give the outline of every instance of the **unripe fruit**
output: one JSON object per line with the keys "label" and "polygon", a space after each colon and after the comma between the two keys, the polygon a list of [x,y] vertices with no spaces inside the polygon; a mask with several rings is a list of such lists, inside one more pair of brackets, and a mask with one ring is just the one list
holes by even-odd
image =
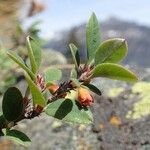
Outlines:
{"label": "unripe fruit", "polygon": [[90,90],[88,90],[84,88],[80,87],[79,89],[78,87],[78,99],[80,104],[84,106],[89,106],[93,104],[94,102],[94,100],[92,96],[89,91]]}

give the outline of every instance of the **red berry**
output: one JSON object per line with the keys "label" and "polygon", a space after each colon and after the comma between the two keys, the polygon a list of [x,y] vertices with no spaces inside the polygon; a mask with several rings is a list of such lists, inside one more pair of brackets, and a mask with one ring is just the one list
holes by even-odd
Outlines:
{"label": "red berry", "polygon": [[88,90],[84,88],[80,87],[79,89],[78,87],[78,99],[81,105],[86,106],[91,106],[94,102],[94,100],[92,96],[89,91],[90,90]]}

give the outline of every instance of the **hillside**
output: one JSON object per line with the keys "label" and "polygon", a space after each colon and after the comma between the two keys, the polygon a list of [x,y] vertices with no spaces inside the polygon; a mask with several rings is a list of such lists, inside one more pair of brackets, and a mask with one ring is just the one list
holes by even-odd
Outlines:
{"label": "hillside", "polygon": [[[129,48],[128,56],[127,57],[124,61],[125,64],[134,65],[138,65],[142,67],[149,67],[150,61],[149,57],[150,55],[150,37],[149,39],[150,33],[150,27],[142,26],[132,22],[125,21],[112,17],[100,23],[102,34],[102,40],[111,38],[115,37],[119,37],[124,38],[127,40]],[[85,24],[81,24],[83,25],[76,26],[69,30],[60,32],[56,34],[54,39],[50,40],[46,46],[48,48],[52,48],[57,50],[61,52],[69,57],[68,49],[68,45],[71,41],[80,47],[80,51],[83,57],[85,56],[84,52],[85,48]]]}

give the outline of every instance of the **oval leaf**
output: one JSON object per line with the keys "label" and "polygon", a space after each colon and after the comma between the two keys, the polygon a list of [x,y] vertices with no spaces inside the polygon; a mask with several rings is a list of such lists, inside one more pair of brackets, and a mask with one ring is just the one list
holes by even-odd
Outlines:
{"label": "oval leaf", "polygon": [[28,136],[21,132],[17,130],[7,130],[6,133],[6,137],[18,144],[19,144],[23,146],[28,147],[31,143],[31,141],[28,137]]}
{"label": "oval leaf", "polygon": [[87,25],[86,32],[86,38],[87,52],[88,60],[89,62],[93,61],[94,57],[95,57],[95,53],[100,43],[100,29],[98,21],[95,14],[93,13],[91,16]]}
{"label": "oval leaf", "polygon": [[46,109],[45,111],[47,115],[54,117],[58,119],[63,120],[68,122],[79,123],[87,124],[92,123],[93,120],[91,111],[86,108],[82,108],[78,102],[74,100],[66,99],[60,99],[56,101],[49,104]]}
{"label": "oval leaf", "polygon": [[29,37],[27,37],[27,43],[28,53],[32,69],[32,70],[35,74],[39,68],[41,64],[41,50],[40,46],[33,38]]}
{"label": "oval leaf", "polygon": [[76,69],[77,71],[80,64],[80,58],[79,53],[77,47],[73,44],[71,44],[69,45],[73,59]]}
{"label": "oval leaf", "polygon": [[46,101],[43,95],[37,86],[30,78],[26,73],[25,77],[28,83],[28,85],[30,89],[32,96],[33,103],[39,105],[43,107],[46,106]]}
{"label": "oval leaf", "polygon": [[[0,133],[3,133],[2,132],[1,130],[4,126],[6,121],[4,116],[1,112],[0,115]],[[1,137],[1,134],[0,135]]]}
{"label": "oval leaf", "polygon": [[54,68],[50,68],[46,69],[44,73],[45,81],[47,84],[51,82],[53,82],[61,79],[62,75],[62,74],[61,70]]}
{"label": "oval leaf", "polygon": [[4,94],[2,105],[3,113],[4,117],[9,121],[14,121],[18,119],[22,114],[23,110],[23,98],[21,93],[17,88],[13,87],[9,88],[8,89]]}
{"label": "oval leaf", "polygon": [[126,41],[123,39],[117,38],[115,39],[111,39],[103,42],[98,48],[96,52],[95,59],[95,63],[96,65],[104,62],[117,63],[119,62],[126,56],[128,48]]}
{"label": "oval leaf", "polygon": [[93,92],[100,96],[101,95],[101,91],[95,86],[92,84],[83,84],[87,87]]}
{"label": "oval leaf", "polygon": [[92,78],[99,77],[104,77],[118,80],[122,80],[132,82],[134,82],[138,81],[138,80],[135,74],[121,66],[116,64],[108,63],[102,63],[104,64],[97,65],[94,69],[92,73]]}
{"label": "oval leaf", "polygon": [[34,79],[35,79],[35,76],[31,70],[25,65],[23,60],[22,59],[19,55],[16,55],[18,54],[13,51],[10,51],[7,53],[10,58],[15,62],[24,70]]}

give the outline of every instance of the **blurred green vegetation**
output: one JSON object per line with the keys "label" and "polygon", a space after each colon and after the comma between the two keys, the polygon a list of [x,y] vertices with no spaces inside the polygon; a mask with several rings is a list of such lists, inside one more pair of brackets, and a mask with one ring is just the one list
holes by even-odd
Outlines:
{"label": "blurred green vegetation", "polygon": [[[7,51],[11,51],[5,48],[6,47],[1,46],[0,49],[0,68],[1,72],[0,77],[0,95],[9,87],[17,83],[17,79],[19,79],[19,75],[17,72],[17,65],[10,60],[7,55]],[[38,35],[40,30],[39,30],[37,26],[38,26],[40,22],[38,21],[31,24],[31,25],[26,31],[22,29],[21,23],[17,22],[16,25],[16,31],[13,36],[12,38],[13,40],[13,47],[12,49],[14,50],[22,57],[24,61],[27,61],[28,55],[27,57],[26,41],[26,37],[29,35],[36,39],[42,46],[43,41]]]}
{"label": "blurred green vegetation", "polygon": [[15,83],[16,83],[17,78],[16,78],[15,74],[15,70],[17,66],[14,64],[12,62],[8,57],[7,54],[7,50],[5,48],[1,48],[0,51],[0,72],[1,70],[0,77],[0,96],[7,88]]}
{"label": "blurred green vegetation", "polygon": [[[37,22],[32,23],[30,27],[26,30],[24,30],[20,22],[16,22],[16,31],[12,37],[13,41],[13,46],[11,50],[15,51],[20,55],[18,56],[22,57],[26,64],[27,62],[28,64],[28,59],[26,43],[26,37],[29,36],[33,37],[39,44],[40,46],[44,45],[46,41],[43,40],[39,35],[40,30],[38,28],[39,23],[40,25],[40,21],[35,21]],[[8,51],[10,51],[10,48],[9,50],[1,46],[0,51],[0,68],[1,72],[0,77],[0,95],[10,86],[14,85],[15,84],[19,81],[20,81],[22,74],[18,74],[18,72],[16,64],[11,61],[9,57],[8,59],[7,52]],[[41,67],[45,69],[45,68],[50,66],[52,63],[53,65],[60,64],[66,64],[67,62],[67,61],[64,55],[57,51],[50,49],[44,50],[43,48],[43,53],[42,57],[43,62]],[[51,60],[50,58],[51,55]]]}

